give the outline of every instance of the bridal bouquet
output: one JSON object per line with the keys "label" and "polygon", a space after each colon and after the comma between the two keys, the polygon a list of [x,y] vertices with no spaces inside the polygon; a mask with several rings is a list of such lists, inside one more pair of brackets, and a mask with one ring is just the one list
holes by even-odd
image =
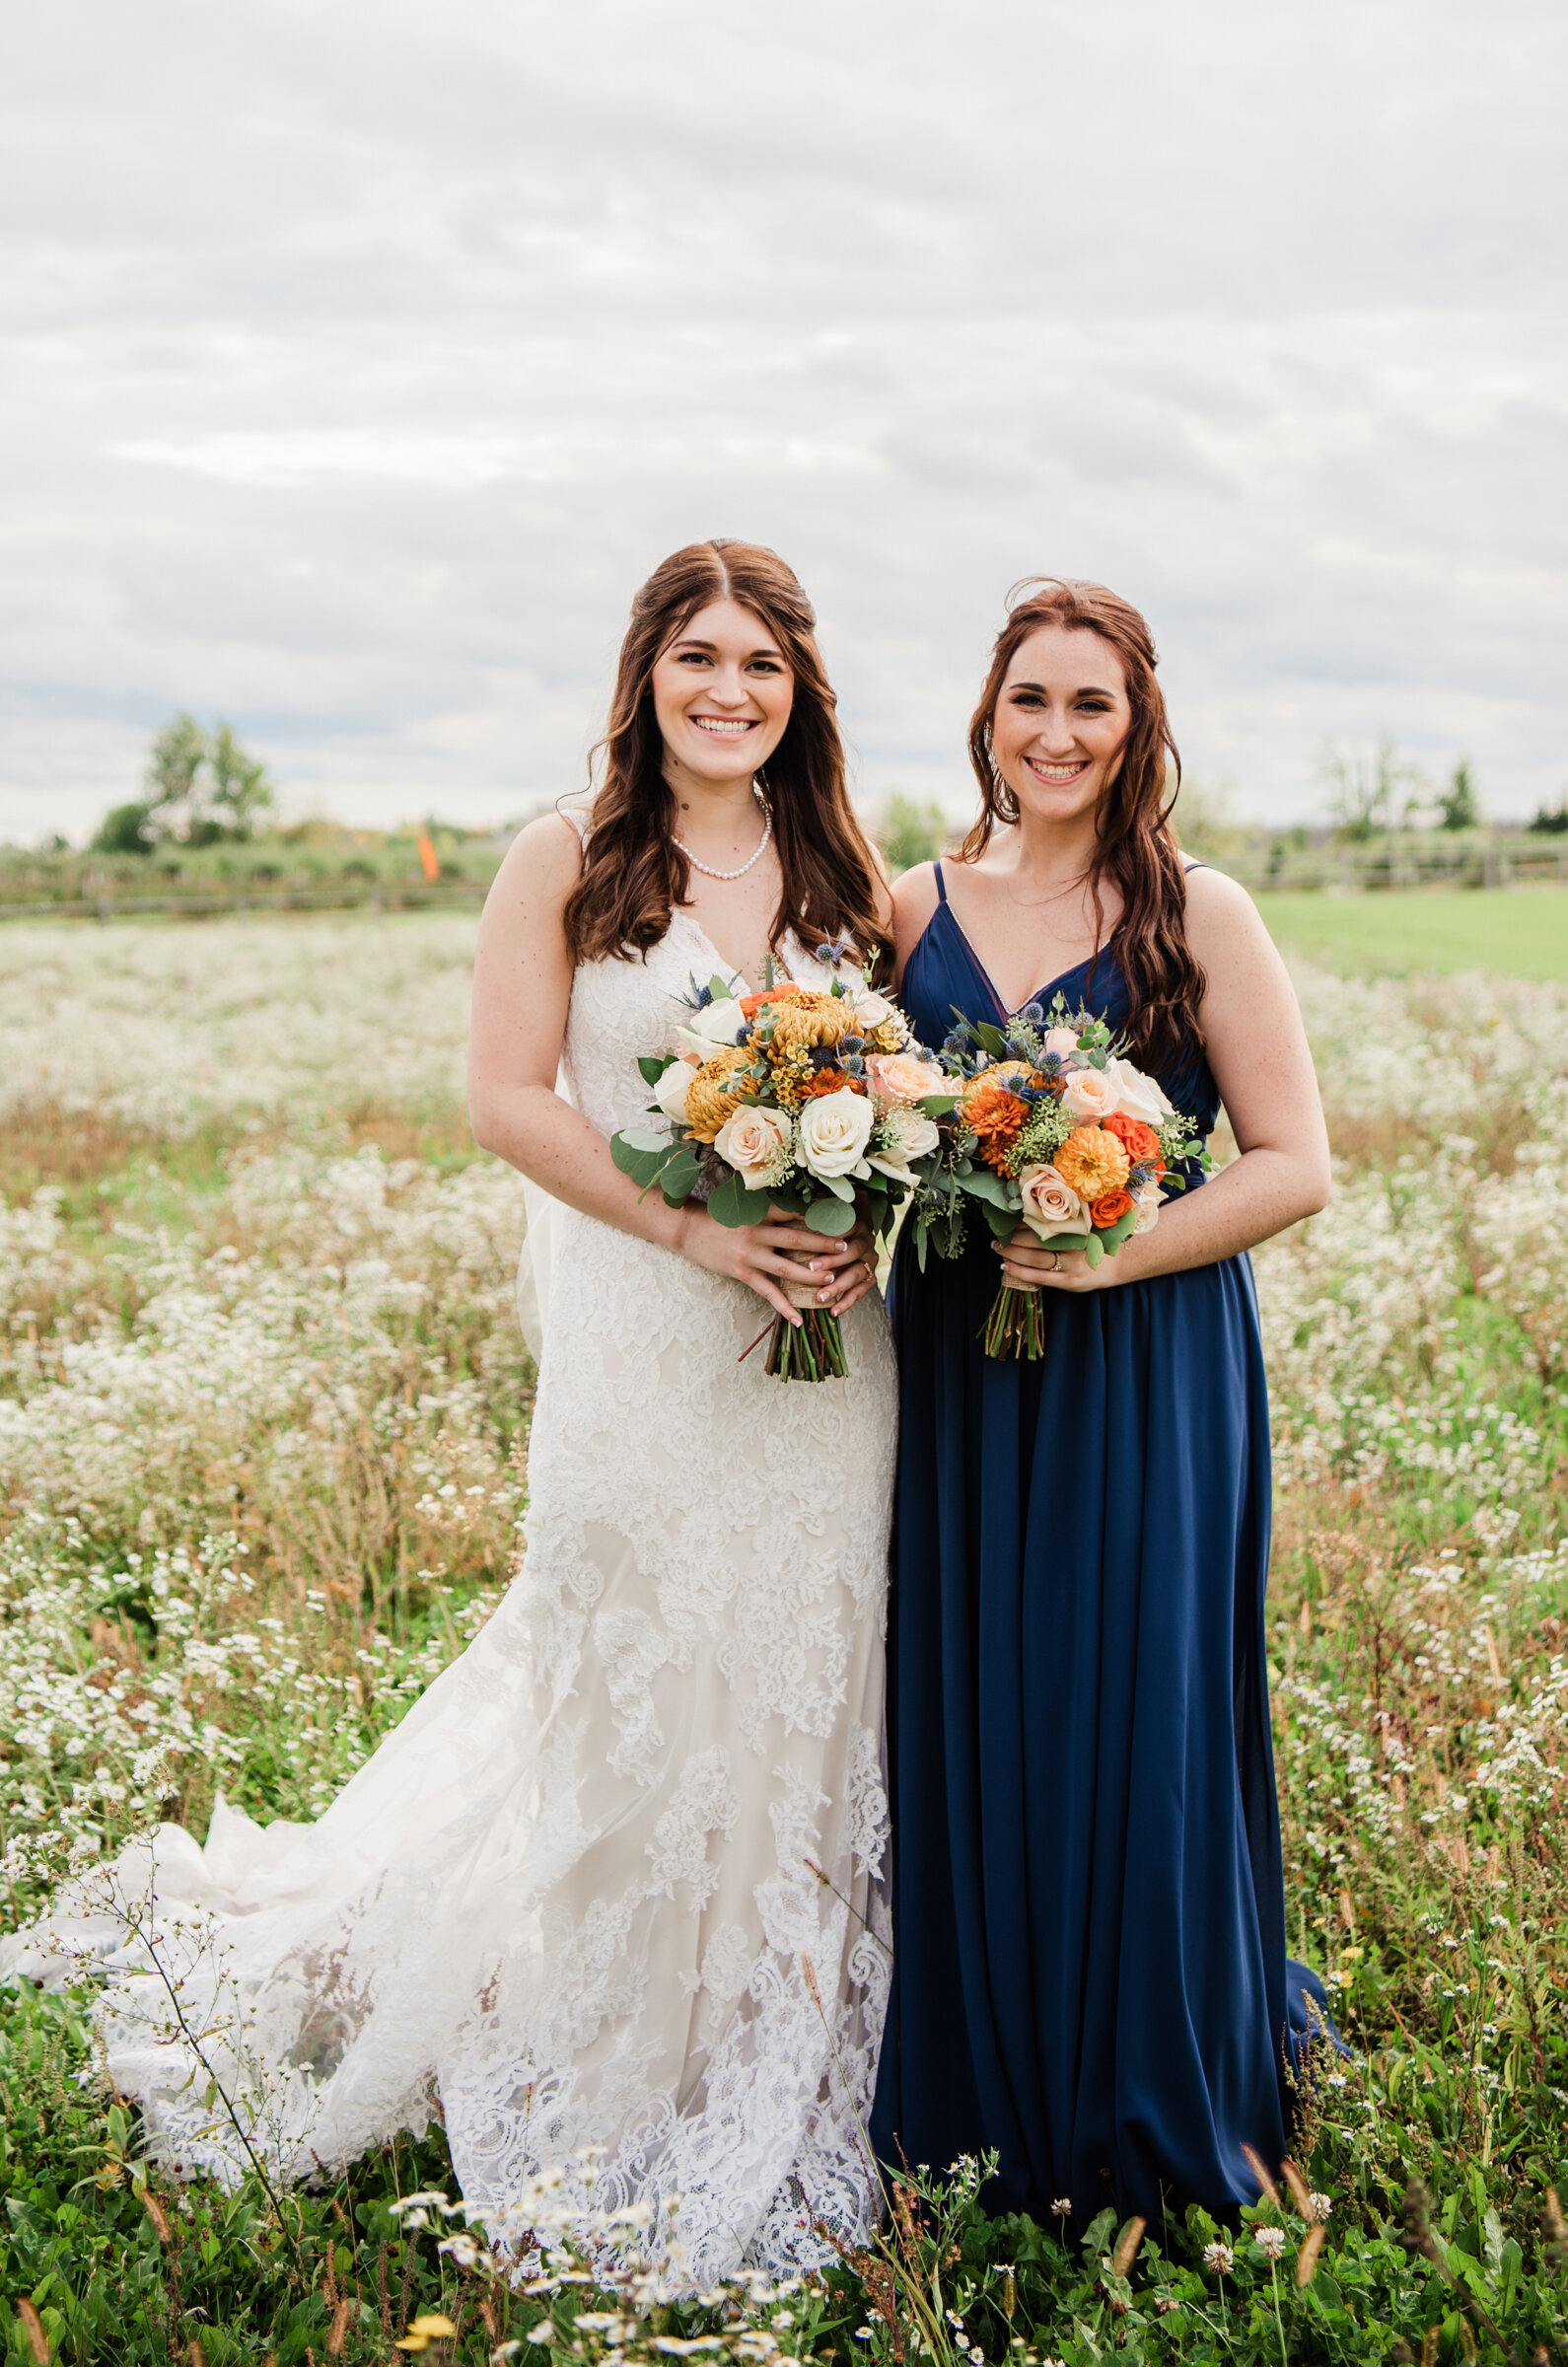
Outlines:
{"label": "bridal bouquet", "polygon": [[[760,1222],[772,1207],[798,1216],[812,1232],[837,1238],[852,1229],[857,1188],[869,1196],[874,1229],[885,1236],[896,1207],[918,1181],[917,1164],[938,1151],[938,1127],[922,1105],[934,1093],[951,1101],[950,1082],[937,1064],[912,1047],[908,1027],[897,1007],[865,982],[836,978],[822,991],[785,982],[737,998],[722,977],[692,988],[674,1050],[637,1061],[663,1126],[623,1130],[611,1139],[613,1162],[646,1190],[657,1183],[671,1206],[700,1200],[718,1222],[735,1227]],[[817,1284],[804,1272],[784,1289],[804,1318],[798,1328],[779,1316],[771,1327],[766,1369],[779,1378],[822,1381],[848,1372],[839,1321],[820,1307]]]}
{"label": "bridal bouquet", "polygon": [[[1048,1014],[1034,1002],[1000,1027],[961,1020],[940,1060],[957,1097],[938,1128],[938,1148],[924,1163],[911,1214],[922,1268],[928,1238],[934,1237],[939,1255],[954,1256],[962,1247],[965,1204],[979,1201],[995,1238],[1008,1240],[1023,1222],[1049,1249],[1083,1254],[1092,1267],[1155,1224],[1166,1194],[1185,1188],[1177,1164],[1210,1165],[1193,1121],[1176,1111],[1157,1082],[1124,1056],[1125,1044],[1086,1009],[1069,1013],[1060,994]],[[1002,1285],[983,1332],[986,1353],[994,1357],[1039,1357],[1044,1344],[1040,1294]]]}

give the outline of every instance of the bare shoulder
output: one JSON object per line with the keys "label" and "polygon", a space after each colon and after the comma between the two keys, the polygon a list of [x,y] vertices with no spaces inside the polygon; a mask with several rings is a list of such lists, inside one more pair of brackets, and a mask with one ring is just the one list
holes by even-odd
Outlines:
{"label": "bare shoulder", "polygon": [[1193,866],[1186,874],[1186,936],[1193,955],[1206,969],[1223,969],[1263,961],[1273,968],[1280,960],[1265,924],[1249,893],[1237,882],[1210,866]]}
{"label": "bare shoulder", "polygon": [[556,812],[535,818],[519,832],[502,861],[491,889],[489,904],[535,911],[562,907],[582,873],[582,841],[572,822]]}

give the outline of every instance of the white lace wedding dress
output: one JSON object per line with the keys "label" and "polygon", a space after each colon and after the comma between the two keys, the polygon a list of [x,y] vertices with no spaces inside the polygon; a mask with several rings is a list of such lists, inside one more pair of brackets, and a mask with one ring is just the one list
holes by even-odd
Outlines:
{"label": "white lace wedding dress", "polygon": [[[0,1968],[57,1979],[92,1955],[103,1986],[97,2010],[112,2079],[142,2104],[154,2148],[167,2163],[237,2179],[248,2160],[215,2073],[256,2152],[291,2179],[312,2177],[439,2113],[466,2203],[499,2234],[525,2178],[602,2149],[595,2204],[652,2203],[662,2227],[677,2193],[683,2272],[696,2283],[745,2263],[778,2267],[818,2254],[812,2215],[851,2235],[870,2211],[862,2136],[890,1970],[882,1871],[888,1818],[881,1762],[886,1570],[896,1385],[885,1312],[874,1294],[847,1318],[848,1382],[781,1385],[740,1354],[766,1319],[753,1293],[556,1204],[549,1209],[547,1302],[521,1573],[487,1625],[313,1826],[255,1824],[220,1803],[204,1847],[172,1826],[121,1852],[111,1909],[90,1886],[60,1900],[48,1921],[6,1945]],[[671,1047],[680,992],[723,966],[689,916],[681,913],[645,962],[595,961],[575,972],[562,1082],[598,1129],[648,1122],[634,1056]],[[820,985],[827,976],[790,941],[790,974]],[[179,2031],[159,1966],[181,1983]]]}

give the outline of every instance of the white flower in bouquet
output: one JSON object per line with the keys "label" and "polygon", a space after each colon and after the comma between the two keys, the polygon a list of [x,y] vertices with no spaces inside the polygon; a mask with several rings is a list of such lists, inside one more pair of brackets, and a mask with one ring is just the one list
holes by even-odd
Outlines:
{"label": "white flower in bouquet", "polygon": [[1027,1167],[1019,1177],[1023,1222],[1042,1240],[1059,1233],[1090,1235],[1092,1222],[1089,1206],[1052,1165]]}
{"label": "white flower in bouquet", "polygon": [[810,1173],[824,1180],[867,1176],[870,1171],[865,1155],[875,1117],[874,1106],[868,1097],[846,1088],[808,1102],[799,1118],[801,1156]]}
{"label": "white flower in bouquet", "polygon": [[718,1048],[736,1045],[747,1023],[739,1001],[731,998],[716,998],[693,1013],[689,1021],[678,1029],[677,1040],[681,1049],[694,1055],[699,1062],[706,1061]]}
{"label": "white flower in bouquet", "polygon": [[1156,1128],[1176,1114],[1174,1107],[1156,1081],[1123,1057],[1111,1056],[1105,1075],[1113,1097],[1106,1106],[1106,1113],[1119,1112]]}
{"label": "white flower in bouquet", "polygon": [[1139,1212],[1133,1228],[1134,1235],[1146,1233],[1154,1228],[1165,1196],[1157,1183],[1151,1181],[1135,1190],[1132,1195]]}
{"label": "white flower in bouquet", "polygon": [[794,1128],[788,1113],[775,1108],[743,1106],[732,1112],[716,1135],[714,1148],[740,1175],[749,1189],[761,1189],[782,1182],[792,1163]]}
{"label": "white flower in bouquet", "polygon": [[853,1015],[857,1030],[864,1035],[869,1036],[890,1025],[893,1028],[900,1045],[908,1040],[909,1029],[903,1014],[894,1003],[873,989],[865,988],[855,994],[853,1001]]}
{"label": "white flower in bouquet", "polygon": [[1060,1106],[1064,1113],[1079,1123],[1097,1123],[1122,1107],[1116,1098],[1109,1074],[1090,1066],[1072,1072],[1067,1079],[1061,1098]]}
{"label": "white flower in bouquet", "polygon": [[654,1088],[654,1098],[663,1113],[674,1121],[685,1122],[687,1094],[692,1079],[696,1073],[696,1065],[684,1058],[677,1058],[665,1069]]}
{"label": "white flower in bouquet", "polygon": [[939,1147],[940,1133],[934,1121],[915,1109],[901,1105],[895,1105],[887,1111],[877,1129],[877,1149],[867,1151],[868,1163],[872,1168],[896,1181],[913,1183],[910,1161],[929,1155]]}

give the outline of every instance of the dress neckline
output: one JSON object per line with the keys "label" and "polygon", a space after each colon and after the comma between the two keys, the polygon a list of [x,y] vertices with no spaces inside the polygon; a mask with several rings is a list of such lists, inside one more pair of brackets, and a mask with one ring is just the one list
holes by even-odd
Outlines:
{"label": "dress neckline", "polygon": [[[988,968],[961,921],[948,897],[941,860],[933,865],[938,889],[939,900],[914,951],[918,951],[940,913],[946,913],[1002,1019],[1006,1021],[1015,1015],[1004,1001]],[[1027,995],[1017,1008],[1022,1009],[1030,1002],[1042,1002],[1068,979],[1092,967],[1101,955],[1111,949],[1122,925],[1119,918],[1103,944]]]}

